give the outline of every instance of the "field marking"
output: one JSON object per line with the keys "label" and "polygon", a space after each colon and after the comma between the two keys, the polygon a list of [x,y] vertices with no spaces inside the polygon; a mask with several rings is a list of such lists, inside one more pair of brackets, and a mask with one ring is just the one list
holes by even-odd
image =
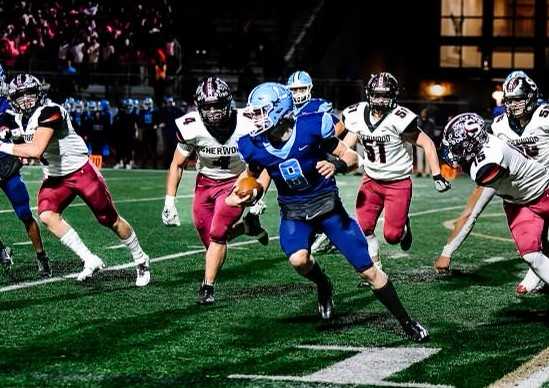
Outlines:
{"label": "field marking", "polygon": [[501,256],[494,256],[496,257],[491,257],[483,260],[484,262],[489,263],[495,263],[499,262],[506,261],[509,259]]}
{"label": "field marking", "polygon": [[[0,292],[8,292],[23,289],[34,287],[46,284],[54,283],[78,277],[78,272],[66,275],[33,281],[20,283],[0,288]],[[205,248],[191,250],[157,257],[150,260],[151,263],[154,263],[192,255],[205,252]],[[135,267],[135,263],[132,262],[123,264],[107,267],[102,271],[116,271]],[[247,241],[239,242],[231,244],[228,244],[228,247],[238,247],[258,243],[257,239]],[[279,236],[269,237],[269,240],[277,240]]]}
{"label": "field marking", "polygon": [[[78,273],[73,273],[71,274],[34,281],[20,283],[0,288],[0,293],[7,292],[39,286],[44,284],[48,284],[63,281],[69,279],[77,278]],[[204,248],[193,250],[157,257],[151,259],[151,263],[163,261],[205,252]],[[452,210],[460,209],[463,207],[461,206],[455,206],[416,212],[408,214],[410,217]],[[104,271],[113,271],[130,268],[135,265],[132,263],[126,263],[105,268]],[[134,199],[118,201],[117,203],[125,203],[160,200],[165,198],[163,197],[157,197],[153,198]],[[257,240],[251,240],[227,245],[230,247],[237,247],[257,243]],[[180,195],[176,198],[186,198],[193,197],[193,195]],[[269,240],[275,240],[279,238],[278,236],[269,237]],[[87,206],[85,203],[68,206]],[[7,211],[0,211],[0,213]]]}
{"label": "field marking", "polygon": [[[164,200],[165,196],[160,197],[152,197],[135,199],[117,200],[113,201],[115,204],[130,203],[151,202],[152,201]],[[89,206],[85,203],[76,203],[68,206],[69,208],[76,207],[85,207]],[[193,198],[195,194],[187,194],[183,195],[179,195],[175,198]],[[15,211],[12,209],[0,209],[0,214],[5,213],[12,213]],[[30,209],[35,210],[38,208],[35,206]]]}
{"label": "field marking", "polygon": [[118,244],[116,245],[112,245],[105,248],[106,249],[110,250],[114,250],[124,248],[127,246],[123,244]]}
{"label": "field marking", "polygon": [[31,241],[24,241],[22,242],[17,242],[12,244],[12,245],[17,246],[33,245]]}
{"label": "field marking", "polygon": [[[514,240],[511,238],[507,238],[495,236],[490,235],[476,232],[471,232],[469,235],[481,238],[486,239],[505,242],[509,242],[514,243]],[[458,219],[459,218],[444,221],[442,224],[445,228],[449,230],[453,230],[454,224]],[[490,217],[499,217],[505,215],[504,213],[491,213],[482,215],[483,218]]]}
{"label": "field marking", "polygon": [[490,385],[489,388],[540,388],[545,382],[549,381],[549,348],[546,348],[541,352],[515,370],[509,373]]}
{"label": "field marking", "polygon": [[357,353],[343,360],[305,376],[269,375],[258,375],[234,374],[227,377],[235,379],[305,382],[339,384],[367,385],[401,387],[420,388],[451,387],[446,385],[435,385],[424,383],[404,383],[385,381],[389,377],[408,368],[414,364],[422,361],[439,352],[441,348],[432,348],[400,347],[393,348],[359,347],[311,345],[303,345],[296,348],[320,351],[333,351],[354,352]]}

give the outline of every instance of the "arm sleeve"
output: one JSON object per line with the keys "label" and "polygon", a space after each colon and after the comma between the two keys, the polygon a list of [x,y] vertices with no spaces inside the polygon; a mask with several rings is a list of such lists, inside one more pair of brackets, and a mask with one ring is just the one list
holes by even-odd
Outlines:
{"label": "arm sleeve", "polygon": [[321,134],[322,138],[325,139],[329,138],[334,136],[335,132],[335,123],[334,123],[332,115],[328,113],[324,113],[322,117]]}

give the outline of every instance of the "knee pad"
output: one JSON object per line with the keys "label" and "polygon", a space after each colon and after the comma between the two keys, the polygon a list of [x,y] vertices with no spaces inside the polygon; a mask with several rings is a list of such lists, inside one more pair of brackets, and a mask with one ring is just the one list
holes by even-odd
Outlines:
{"label": "knee pad", "polygon": [[389,230],[384,233],[384,237],[387,243],[392,244],[396,244],[400,242],[404,231],[394,228],[389,228]]}
{"label": "knee pad", "polygon": [[97,219],[100,224],[107,227],[112,227],[117,220],[119,215],[115,214],[102,214],[97,216]]}
{"label": "knee pad", "polygon": [[215,228],[211,230],[210,231],[209,236],[211,241],[215,242],[219,244],[225,244],[227,241],[227,237],[228,229],[224,228]]}

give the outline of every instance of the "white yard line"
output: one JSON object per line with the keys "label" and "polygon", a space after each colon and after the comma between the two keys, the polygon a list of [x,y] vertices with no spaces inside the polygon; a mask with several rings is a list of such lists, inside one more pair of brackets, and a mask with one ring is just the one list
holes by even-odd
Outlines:
{"label": "white yard line", "polygon": [[547,348],[515,370],[511,372],[489,386],[489,388],[541,388],[545,382],[549,381],[549,348]]}
{"label": "white yard line", "polygon": [[127,247],[123,244],[116,244],[118,245],[114,245],[106,247],[105,249],[112,250],[124,248]]}
{"label": "white yard line", "polygon": [[[7,292],[39,286],[45,284],[53,283],[75,278],[77,277],[78,273],[72,273],[67,275],[34,281],[21,283],[0,288],[0,292]],[[204,248],[199,249],[176,253],[168,255],[157,257],[150,260],[153,263],[169,260],[205,252]],[[133,262],[107,267],[102,271],[115,271],[136,267]],[[258,243],[257,239],[230,244],[227,245],[230,247],[238,247]],[[270,240],[277,240],[278,236],[270,237]]]}
{"label": "white yard line", "polygon": [[[166,198],[163,196],[161,197],[154,197],[134,199],[119,200],[115,200],[114,203],[116,204],[131,203],[135,203],[155,201],[163,200]],[[85,207],[88,205],[84,203],[77,203],[69,205],[69,208],[76,207]],[[175,198],[193,198],[195,194],[187,194],[185,195],[179,195]],[[0,214],[5,213],[12,213],[15,211],[12,209],[0,209]],[[31,208],[31,210],[36,210],[37,208],[36,206]]]}
{"label": "white yard line", "polygon": [[494,256],[496,257],[491,257],[483,260],[484,262],[489,263],[495,263],[505,261],[509,259],[501,256]]}
{"label": "white yard line", "polygon": [[31,241],[24,241],[22,242],[17,242],[12,244],[12,245],[17,246],[33,245]]}

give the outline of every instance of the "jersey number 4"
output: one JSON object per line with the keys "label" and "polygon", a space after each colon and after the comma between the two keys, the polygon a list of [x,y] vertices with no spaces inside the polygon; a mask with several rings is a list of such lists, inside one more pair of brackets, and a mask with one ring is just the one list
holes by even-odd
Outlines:
{"label": "jersey number 4", "polygon": [[365,149],[365,153],[369,161],[374,162],[376,161],[376,148],[378,149],[379,157],[379,162],[384,164],[385,162],[386,164],[386,155],[385,148],[383,143],[377,143],[374,147],[374,141],[369,140],[371,141],[364,141],[363,144]]}

